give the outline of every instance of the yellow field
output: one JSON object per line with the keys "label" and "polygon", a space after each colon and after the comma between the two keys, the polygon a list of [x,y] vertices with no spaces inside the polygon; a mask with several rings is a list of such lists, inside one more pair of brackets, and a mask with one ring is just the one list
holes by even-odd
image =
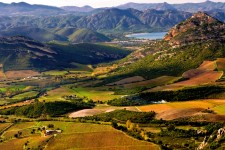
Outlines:
{"label": "yellow field", "polygon": [[92,74],[93,75],[97,76],[100,75],[105,74],[117,68],[117,65],[113,65],[111,66],[103,67],[99,67],[95,68]]}
{"label": "yellow field", "polygon": [[[100,125],[86,124],[81,127],[78,123],[79,127],[78,132],[70,131],[71,132],[68,131],[65,135],[64,133],[55,137],[55,139],[48,144],[46,149],[49,150],[73,149],[84,149],[91,150],[95,149],[120,150],[131,150],[129,149],[136,150],[141,150],[143,149],[148,150],[152,150],[159,149],[159,147],[151,143],[150,143],[139,141],[130,137],[126,135],[122,132],[116,130],[109,126],[104,125]],[[76,123],[74,127],[75,129],[76,127]]]}
{"label": "yellow field", "polygon": [[138,106],[139,109],[143,111],[156,111],[154,112],[159,113],[167,110],[176,109],[193,108],[202,108],[206,109],[209,108],[211,109],[217,107],[221,105],[225,105],[225,100],[195,100],[197,101],[192,101],[178,102],[174,102],[162,104],[154,104],[143,106]]}
{"label": "yellow field", "polygon": [[1,131],[10,125],[12,124],[10,123],[0,123],[0,131]]}
{"label": "yellow field", "polygon": [[141,149],[148,150],[158,150],[159,148],[158,146],[152,143],[137,140],[124,134],[123,132],[116,130],[109,125],[104,125],[85,123],[64,122],[56,121],[45,121],[41,122],[25,122],[17,124],[10,128],[6,133],[21,131],[24,133],[26,130],[30,130],[34,128],[45,126],[49,124],[53,124],[55,129],[60,128],[63,132],[58,134],[47,142],[52,136],[42,137],[40,133],[34,134],[22,134],[21,138],[15,138],[9,139],[0,144],[1,149],[14,150],[14,149],[18,150],[23,149],[25,142],[29,141],[28,148],[36,148],[46,146],[45,149],[49,150],[53,149],[55,150],[72,149],[86,149],[91,150],[95,149],[120,150],[143,150]]}
{"label": "yellow field", "polygon": [[142,111],[146,112],[151,111],[155,111],[157,114],[157,118],[161,118],[169,120],[183,117],[192,116],[198,114],[199,114],[204,110],[209,108],[210,110],[214,110],[215,112],[216,113],[220,115],[225,115],[225,110],[224,112],[225,104],[225,100],[217,100],[211,99],[209,100],[200,100],[192,101],[178,102],[174,102],[162,104],[155,104],[143,106],[142,106],[137,107]]}
{"label": "yellow field", "polygon": [[50,138],[51,137],[42,137],[38,135],[36,135],[32,136],[23,138],[16,139],[12,139],[8,141],[1,143],[0,144],[1,149],[6,150],[23,150],[23,147],[26,142],[29,141],[29,147],[32,149],[37,149],[39,145],[42,145],[46,140]]}
{"label": "yellow field", "polygon": [[58,76],[62,75],[62,76],[68,73],[68,71],[62,71],[56,70],[52,70],[50,71],[42,72],[43,75],[47,75]]}

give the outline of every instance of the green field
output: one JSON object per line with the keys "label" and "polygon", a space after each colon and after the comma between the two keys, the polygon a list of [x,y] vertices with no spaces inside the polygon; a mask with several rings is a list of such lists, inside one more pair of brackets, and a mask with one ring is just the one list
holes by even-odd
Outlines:
{"label": "green field", "polygon": [[64,75],[68,73],[68,71],[64,71],[54,70],[50,70],[52,71],[48,71],[41,73],[44,75],[49,75],[56,76],[60,76]]}
{"label": "green field", "polygon": [[65,87],[62,87],[48,91],[46,96],[41,96],[39,99],[39,101],[44,101],[48,102],[57,101],[65,101],[64,97],[63,99],[62,97],[66,95],[73,95],[75,92],[74,91],[69,89]]}
{"label": "green field", "polygon": [[214,111],[219,114],[224,115],[225,115],[225,105],[220,105],[218,106],[213,108]]}
{"label": "green field", "polygon": [[80,97],[86,97],[93,100],[94,101],[105,101],[121,97],[123,95],[114,95],[114,92],[110,91],[107,91],[99,90],[96,88],[73,88],[73,90],[76,94],[77,95]]}
{"label": "green field", "polygon": [[6,91],[10,91],[11,92],[24,90],[26,87],[27,86],[21,85],[16,85],[12,86],[8,86],[0,87],[0,91],[5,93]]}
{"label": "green field", "polygon": [[40,93],[36,91],[30,91],[28,92],[27,92],[20,94],[17,95],[12,97],[12,99],[22,99],[32,97],[38,96],[37,95]]}

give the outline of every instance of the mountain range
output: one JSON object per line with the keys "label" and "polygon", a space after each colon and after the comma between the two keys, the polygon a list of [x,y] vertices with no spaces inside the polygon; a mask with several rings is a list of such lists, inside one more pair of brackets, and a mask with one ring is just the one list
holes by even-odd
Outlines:
{"label": "mountain range", "polygon": [[[118,34],[121,36],[125,32],[142,32],[165,31],[169,29],[176,24],[182,21],[191,16],[191,13],[182,12],[174,10],[167,10],[163,11],[155,10],[149,10],[141,11],[133,9],[122,10],[115,8],[107,9],[91,15],[83,16],[70,15],[50,16],[41,17],[39,16],[14,16],[10,17],[6,16],[0,16],[0,35],[5,36],[9,35],[14,36],[18,35],[28,36],[34,39],[42,41],[48,41],[57,40],[64,41],[65,39],[69,39],[69,37],[64,35],[60,35],[60,31],[59,33],[58,30],[65,30],[70,31],[69,35],[72,35],[75,31],[84,28],[98,32],[108,34]],[[40,33],[46,35],[40,38]],[[76,30],[71,30],[72,28]]]}
{"label": "mountain range", "polygon": [[200,3],[191,3],[173,4],[169,4],[165,2],[163,3],[129,3],[118,6],[117,7],[117,8],[124,9],[132,8],[140,10],[152,9],[161,10],[173,10],[184,11],[194,13],[199,11],[203,11],[220,10],[225,11],[225,3],[219,2],[214,2],[207,0],[207,1]]}
{"label": "mountain range", "polygon": [[[81,38],[75,32],[81,29],[86,29],[95,33],[99,37],[108,36],[120,38],[123,37],[123,34],[142,32],[147,32],[168,31],[171,27],[188,18],[195,12],[200,10],[205,11],[210,15],[223,22],[225,21],[225,3],[217,3],[208,1],[201,3],[169,4],[167,3],[142,4],[130,3],[111,8],[100,8],[96,9],[89,6],[80,7],[72,6],[66,6],[61,8],[42,5],[33,5],[22,2],[20,3],[12,3],[10,4],[0,3],[0,9],[2,10],[0,13],[0,36],[15,36],[20,35],[29,37],[44,42],[55,41],[66,41],[73,42],[82,41],[82,39],[76,39],[75,41],[69,36],[74,35]],[[106,40],[98,40],[101,38],[96,38],[97,40],[92,40],[89,34],[84,41],[102,42]],[[111,37],[104,37],[108,39]]]}
{"label": "mountain range", "polygon": [[93,13],[91,14],[98,12],[102,10],[113,8],[123,9],[127,9],[131,8],[143,11],[147,9],[166,10],[171,10],[184,11],[194,13],[200,11],[205,11],[218,10],[225,11],[225,3],[219,2],[214,2],[207,0],[207,1],[199,3],[190,3],[174,4],[170,4],[166,2],[162,3],[128,3],[114,7],[97,8],[93,8],[93,7],[87,5],[82,7],[72,6],[67,6],[59,7],[40,5],[33,5],[23,2],[7,4],[5,3],[0,3],[0,7],[2,11],[0,13],[1,16],[4,15],[16,16],[21,15],[42,15],[46,16],[53,15],[62,15],[70,13],[75,13],[77,12],[78,14],[83,13],[88,13],[86,14]]}

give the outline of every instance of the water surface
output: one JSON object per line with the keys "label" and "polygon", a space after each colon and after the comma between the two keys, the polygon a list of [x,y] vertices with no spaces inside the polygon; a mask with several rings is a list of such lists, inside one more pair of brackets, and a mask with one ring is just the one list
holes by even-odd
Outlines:
{"label": "water surface", "polygon": [[126,37],[140,39],[149,39],[150,40],[163,39],[163,38],[166,34],[168,32],[155,32],[153,33],[138,33],[126,35]]}

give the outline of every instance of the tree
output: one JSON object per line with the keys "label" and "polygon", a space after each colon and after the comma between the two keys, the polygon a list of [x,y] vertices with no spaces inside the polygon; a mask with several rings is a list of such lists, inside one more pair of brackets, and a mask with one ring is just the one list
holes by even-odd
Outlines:
{"label": "tree", "polygon": [[134,131],[136,128],[136,124],[135,123],[131,123],[130,128],[127,130]]}
{"label": "tree", "polygon": [[172,131],[175,130],[175,126],[171,124],[167,127],[168,131]]}
{"label": "tree", "polygon": [[48,124],[48,128],[54,128],[54,125],[52,124]]}
{"label": "tree", "polygon": [[127,120],[126,125],[127,129],[129,129],[131,124],[133,123],[129,120]]}
{"label": "tree", "polygon": [[113,121],[111,123],[113,128],[117,128],[118,126],[117,122]]}

